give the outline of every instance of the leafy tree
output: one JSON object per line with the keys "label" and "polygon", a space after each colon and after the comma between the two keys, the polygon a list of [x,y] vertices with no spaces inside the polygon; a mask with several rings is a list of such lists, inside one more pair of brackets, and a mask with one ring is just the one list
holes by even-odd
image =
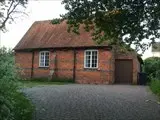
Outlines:
{"label": "leafy tree", "polygon": [[28,100],[21,94],[23,93],[18,92],[19,85],[18,84],[19,76],[18,78],[17,72],[18,72],[15,66],[14,60],[14,56],[13,52],[9,50],[9,51],[5,48],[1,48],[0,51],[0,120],[30,120],[32,116],[33,107],[32,106]]}
{"label": "leafy tree", "polygon": [[0,0],[0,30],[4,31],[5,29],[6,23],[8,22],[12,23],[10,22],[14,21],[14,19],[13,15],[16,14],[22,13],[25,14],[24,12],[18,10],[17,8],[18,6],[22,6],[25,7],[25,4],[26,6],[28,0]]}
{"label": "leafy tree", "polygon": [[[160,37],[160,31],[159,33],[160,23],[160,1],[158,0],[63,0],[62,4],[64,4],[65,8],[68,12],[64,15],[61,15],[62,19],[66,19],[68,20],[69,30],[78,33],[80,24],[85,24],[85,29],[88,31],[92,30],[93,39],[97,41],[98,43],[102,43],[107,40],[108,44],[124,46],[129,48],[132,44],[136,46],[135,50],[141,50],[144,52],[154,41],[155,43],[155,39]],[[149,40],[148,43],[144,42],[144,38]]]}
{"label": "leafy tree", "polygon": [[13,116],[13,110],[12,112],[14,105],[13,107],[14,102],[12,97],[16,90],[17,90],[17,86],[16,82],[17,76],[15,71],[13,55],[11,51],[9,52],[7,52],[6,48],[1,48],[0,51],[0,119],[2,120],[7,119],[11,119]]}
{"label": "leafy tree", "polygon": [[160,81],[160,58],[158,57],[151,57],[144,60],[144,70],[147,74],[149,78],[149,80],[154,79],[159,79]]}

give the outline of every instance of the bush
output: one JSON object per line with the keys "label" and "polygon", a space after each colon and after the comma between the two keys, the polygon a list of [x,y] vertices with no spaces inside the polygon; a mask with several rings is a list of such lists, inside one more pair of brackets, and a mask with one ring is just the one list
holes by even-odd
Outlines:
{"label": "bush", "polygon": [[24,94],[17,92],[14,94],[14,98],[15,100],[13,111],[14,109],[14,120],[32,120],[32,113],[34,109],[34,108],[28,99],[25,98]]}
{"label": "bush", "polygon": [[160,96],[160,80],[154,79],[156,80],[151,80],[150,87],[153,92],[154,93]]}
{"label": "bush", "polygon": [[149,83],[152,79],[156,79],[160,80],[160,58],[158,57],[149,57],[151,58],[146,58],[148,59],[144,60],[144,72],[146,72],[148,76],[148,81]]}
{"label": "bush", "polygon": [[[26,114],[26,113],[31,116],[30,112],[25,112],[24,114],[23,110],[29,110],[28,107],[30,107],[30,104],[28,100],[24,98],[24,96],[16,91],[18,91],[18,80],[19,78],[17,74],[16,68],[14,62],[14,56],[12,51],[8,50],[5,48],[1,48],[0,51],[0,120],[18,120],[17,118],[21,116],[25,116]],[[23,100],[22,104],[20,104],[21,100]],[[23,104],[27,104],[27,106],[23,106]],[[30,120],[26,118],[22,120]]]}

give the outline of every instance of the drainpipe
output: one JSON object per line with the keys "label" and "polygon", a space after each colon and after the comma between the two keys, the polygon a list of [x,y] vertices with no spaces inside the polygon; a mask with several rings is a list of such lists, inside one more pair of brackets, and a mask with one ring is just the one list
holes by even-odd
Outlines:
{"label": "drainpipe", "polygon": [[57,54],[55,50],[54,52],[54,64],[53,62],[54,66],[54,74],[52,76],[52,80],[53,78],[53,77],[57,77]]}
{"label": "drainpipe", "polygon": [[34,70],[34,56],[35,54],[33,50],[32,55],[32,60],[31,73],[31,78],[33,78]]}
{"label": "drainpipe", "polygon": [[73,52],[74,56],[74,60],[73,63],[74,61],[73,72],[73,79],[75,82],[76,78],[76,50],[74,48]]}

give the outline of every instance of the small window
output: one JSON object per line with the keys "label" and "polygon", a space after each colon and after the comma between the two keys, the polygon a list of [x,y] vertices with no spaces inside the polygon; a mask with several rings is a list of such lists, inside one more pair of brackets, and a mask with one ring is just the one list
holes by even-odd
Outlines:
{"label": "small window", "polygon": [[85,54],[84,59],[84,68],[98,68],[98,51],[96,50],[86,50],[84,56]]}
{"label": "small window", "polygon": [[49,51],[43,51],[39,53],[39,67],[49,67]]}

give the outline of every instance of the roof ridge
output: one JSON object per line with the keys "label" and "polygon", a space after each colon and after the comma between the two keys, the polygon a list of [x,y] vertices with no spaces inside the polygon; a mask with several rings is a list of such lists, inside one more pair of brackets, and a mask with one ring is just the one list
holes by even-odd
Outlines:
{"label": "roof ridge", "polygon": [[39,20],[37,21],[33,22],[35,23],[36,22],[48,22],[53,20]]}

